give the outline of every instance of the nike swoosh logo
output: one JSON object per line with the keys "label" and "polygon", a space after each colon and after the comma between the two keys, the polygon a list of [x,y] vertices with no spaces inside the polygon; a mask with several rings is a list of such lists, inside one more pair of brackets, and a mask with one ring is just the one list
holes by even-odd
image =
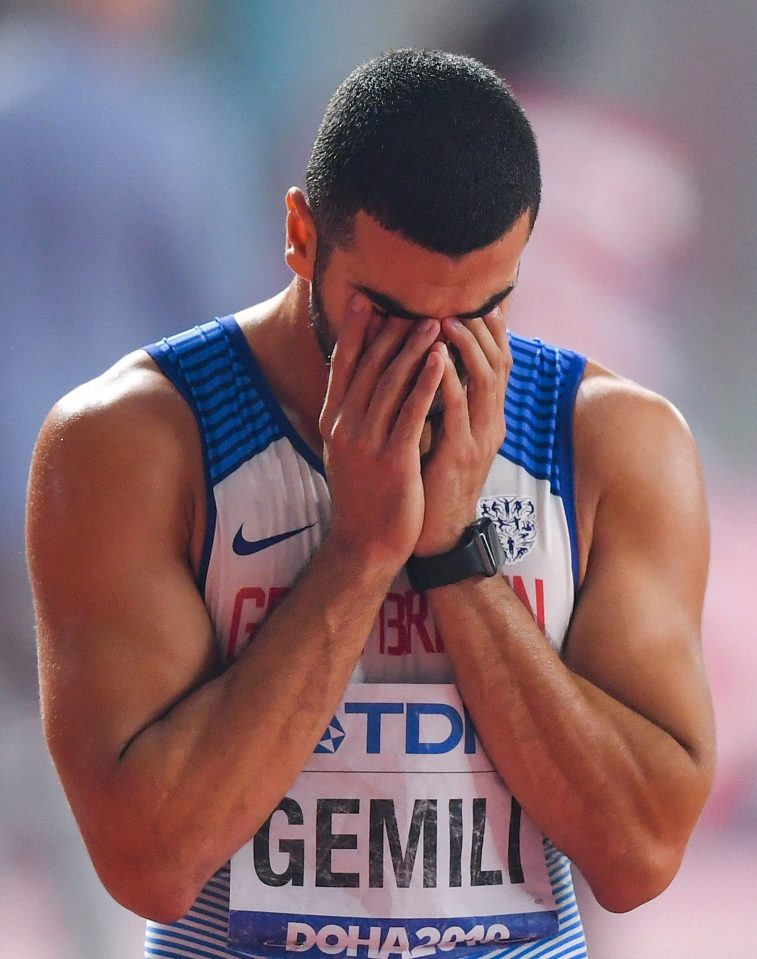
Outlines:
{"label": "nike swoosh logo", "polygon": [[232,545],[234,553],[241,556],[251,555],[266,549],[299,534],[315,525],[315,522],[300,528],[284,532],[273,536],[258,540],[252,541],[246,540],[243,535],[243,524],[241,525],[234,538]]}

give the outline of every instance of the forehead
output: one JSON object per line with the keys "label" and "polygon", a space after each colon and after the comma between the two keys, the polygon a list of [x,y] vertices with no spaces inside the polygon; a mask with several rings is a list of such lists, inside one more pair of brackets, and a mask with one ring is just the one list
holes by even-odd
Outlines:
{"label": "forehead", "polygon": [[527,212],[520,218],[509,232],[489,246],[455,258],[428,250],[406,239],[402,234],[384,229],[371,217],[360,210],[355,217],[351,244],[345,250],[334,250],[332,264],[342,280],[355,288],[366,287],[390,297],[409,311],[423,315],[440,317],[473,312],[495,294],[515,282],[520,256],[530,233],[530,220]]}

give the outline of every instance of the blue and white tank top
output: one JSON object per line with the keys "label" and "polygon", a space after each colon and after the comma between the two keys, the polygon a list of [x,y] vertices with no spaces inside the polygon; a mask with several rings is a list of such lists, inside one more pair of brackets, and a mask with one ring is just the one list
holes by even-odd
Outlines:
{"label": "blue and white tank top", "polygon": [[[268,385],[234,316],[215,320],[147,347],[149,354],[193,409],[201,437],[205,472],[207,519],[198,584],[212,620],[222,660],[230,664],[289,590],[322,541],[329,524],[330,498],[322,463],[294,430]],[[579,578],[574,488],[572,421],[575,396],[587,361],[581,355],[510,333],[513,363],[506,394],[506,437],[482,489],[477,511],[494,519],[507,556],[503,574],[556,651],[563,647]],[[433,622],[424,594],[413,591],[403,570],[386,596],[353,677],[353,683],[454,683],[442,638]],[[211,878],[186,916],[172,925],[148,921],[144,959],[237,959],[241,954],[228,947],[229,870],[227,865]],[[568,860],[545,839],[548,869],[559,917],[558,935],[474,954],[492,959],[584,959],[587,953]]]}

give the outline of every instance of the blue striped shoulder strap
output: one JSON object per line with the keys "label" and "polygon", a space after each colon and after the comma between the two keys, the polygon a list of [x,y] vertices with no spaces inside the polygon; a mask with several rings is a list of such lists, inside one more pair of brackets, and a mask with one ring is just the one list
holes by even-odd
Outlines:
{"label": "blue striped shoulder strap", "polygon": [[510,342],[513,358],[513,364],[508,383],[505,405],[506,419],[506,437],[499,453],[523,468],[536,479],[549,481],[551,492],[562,499],[572,543],[574,582],[578,581],[574,476],[573,435],[573,413],[576,395],[585,369],[586,357],[575,352],[548,345],[537,339],[527,339],[511,333]]}
{"label": "blue striped shoulder strap", "polygon": [[198,425],[204,461],[206,500],[206,527],[198,585],[204,596],[216,519],[215,486],[276,440],[287,437],[300,454],[316,469],[323,472],[323,465],[293,429],[273,395],[234,317],[229,316],[214,320],[146,347],[146,351],[191,407]]}
{"label": "blue striped shoulder strap", "polygon": [[274,441],[287,435],[307,460],[322,472],[322,464],[294,431],[280,408],[251,352],[243,334],[233,316],[227,316],[164,339],[145,349],[191,407],[199,425],[210,485],[215,485]]}
{"label": "blue striped shoulder strap", "polygon": [[506,439],[500,452],[515,463],[522,466],[536,479],[548,479],[553,493],[561,495],[565,487],[572,479],[572,471],[565,468],[572,464],[572,416],[576,393],[584,371],[586,358],[580,354],[548,345],[537,339],[527,339],[510,333],[513,366],[509,378],[505,404],[507,428]]}

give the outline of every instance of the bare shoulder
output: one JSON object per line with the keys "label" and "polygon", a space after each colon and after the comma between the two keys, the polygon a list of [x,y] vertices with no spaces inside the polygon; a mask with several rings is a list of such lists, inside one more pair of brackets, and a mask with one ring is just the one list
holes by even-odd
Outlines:
{"label": "bare shoulder", "polygon": [[641,453],[659,456],[677,448],[692,448],[694,443],[690,429],[680,411],[666,398],[595,363],[590,360],[578,391],[575,412],[575,438],[583,454],[590,456],[595,470],[605,466],[613,468],[619,456]]}
{"label": "bare shoulder", "polygon": [[61,398],[51,410],[40,433],[40,444],[49,453],[61,452],[62,443],[95,442],[112,443],[115,447],[128,439],[142,443],[151,441],[164,443],[174,438],[180,442],[185,438],[192,421],[191,413],[179,394],[144,351],[139,350],[126,356],[99,376],[83,384]]}
{"label": "bare shoulder", "polygon": [[52,481],[60,495],[66,495],[67,483],[74,483],[80,491],[90,488],[92,498],[98,496],[95,487],[103,494],[108,493],[113,503],[129,499],[137,486],[163,498],[167,508],[169,499],[180,497],[186,510],[193,510],[202,476],[201,451],[193,414],[184,400],[147,354],[140,350],[128,355],[98,377],[79,386],[57,402],[43,424],[35,450],[29,489],[30,518],[47,503]]}
{"label": "bare shoulder", "polygon": [[655,513],[654,506],[664,511],[666,502],[701,512],[704,508],[703,482],[696,443],[688,424],[678,409],[666,398],[589,360],[577,395],[574,416],[574,433],[577,506],[583,570],[595,538],[597,513],[601,503],[606,506],[617,502],[619,508],[628,510],[630,519],[636,511]]}
{"label": "bare shoulder", "polygon": [[[138,351],[125,357],[102,375],[78,387],[55,404],[42,427],[35,450],[30,477],[27,516],[27,544],[32,581],[37,593],[68,588],[66,570],[86,569],[90,583],[97,578],[96,569],[116,565],[119,557],[136,563],[145,548],[157,548],[195,562],[204,529],[204,492],[201,448],[193,415],[187,404],[146,353]],[[70,558],[65,570],[59,564],[61,549]]]}

